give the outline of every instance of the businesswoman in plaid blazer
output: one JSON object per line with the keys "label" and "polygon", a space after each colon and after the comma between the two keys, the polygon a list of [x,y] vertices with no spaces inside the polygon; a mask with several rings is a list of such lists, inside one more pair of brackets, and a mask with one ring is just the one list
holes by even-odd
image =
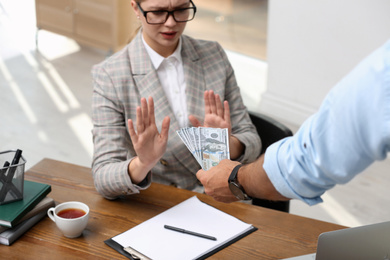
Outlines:
{"label": "businesswoman in plaid blazer", "polygon": [[92,168],[96,188],[105,198],[112,199],[122,195],[134,194],[148,187],[152,181],[192,190],[199,190],[200,186],[195,174],[201,168],[196,160],[176,133],[181,127],[200,126],[228,128],[231,159],[246,163],[254,161],[259,156],[261,145],[260,140],[243,103],[233,70],[224,51],[218,43],[194,39],[182,34],[187,22],[194,18],[196,11],[194,3],[190,0],[132,0],[131,4],[142,26],[135,38],[123,49],[93,68],[92,73],[94,81],[93,98],[93,130],[94,154]]}

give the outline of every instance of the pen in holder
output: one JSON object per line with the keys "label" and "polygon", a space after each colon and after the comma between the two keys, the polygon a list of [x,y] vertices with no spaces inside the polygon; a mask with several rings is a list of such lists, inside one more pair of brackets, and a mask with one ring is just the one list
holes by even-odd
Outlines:
{"label": "pen in holder", "polygon": [[22,151],[18,149],[19,150],[11,150],[0,152],[0,205],[5,204],[23,199],[24,169],[26,161],[22,155]]}

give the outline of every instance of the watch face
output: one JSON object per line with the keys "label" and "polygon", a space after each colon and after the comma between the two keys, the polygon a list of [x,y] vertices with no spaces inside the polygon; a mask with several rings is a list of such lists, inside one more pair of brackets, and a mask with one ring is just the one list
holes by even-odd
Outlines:
{"label": "watch face", "polygon": [[232,182],[230,182],[229,185],[229,187],[234,196],[240,200],[245,200],[246,198],[246,197],[242,190],[238,187],[236,183]]}

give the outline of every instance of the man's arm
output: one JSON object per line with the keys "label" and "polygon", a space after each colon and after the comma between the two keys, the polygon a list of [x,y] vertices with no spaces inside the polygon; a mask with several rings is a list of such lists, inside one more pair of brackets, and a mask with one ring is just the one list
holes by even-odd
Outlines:
{"label": "man's arm", "polygon": [[[365,59],[350,73],[339,82],[328,94],[318,112],[306,120],[295,135],[284,139],[271,145],[263,156],[253,163],[242,167],[238,172],[238,180],[249,196],[271,200],[300,199],[308,204],[313,205],[322,201],[320,196],[335,185],[346,183],[376,160],[383,160],[390,150],[390,40],[388,42]],[[228,202],[237,200],[230,191],[227,181],[232,170],[238,163],[225,160],[218,165],[206,172],[200,170],[196,175],[205,187],[205,192],[219,201]]]}
{"label": "man's arm", "polygon": [[338,184],[344,184],[348,182],[376,160],[383,160],[390,149],[390,41],[366,58],[347,75],[329,92],[318,111],[304,122],[296,134],[291,138],[286,138],[270,146],[266,151],[263,166],[275,188],[282,194],[287,197],[301,200],[310,205],[322,202],[321,195]]}
{"label": "man's arm", "polygon": [[[289,200],[280,194],[273,186],[263,168],[264,154],[251,164],[245,165],[239,169],[237,176],[238,176],[238,182],[242,185],[249,196],[269,200]],[[228,179],[234,167],[240,163],[228,160],[224,160],[220,162],[218,166],[212,168],[207,171],[199,170],[196,176],[203,185],[205,189],[205,193],[214,198],[215,200],[228,203],[239,200],[229,190]]]}
{"label": "man's arm", "polygon": [[276,201],[285,200],[289,200],[289,198],[285,197],[278,192],[270,180],[266,172],[263,167],[264,159],[264,153],[253,163],[245,165],[239,169],[238,174],[238,179],[239,183],[243,186],[247,194],[253,198],[257,198]]}

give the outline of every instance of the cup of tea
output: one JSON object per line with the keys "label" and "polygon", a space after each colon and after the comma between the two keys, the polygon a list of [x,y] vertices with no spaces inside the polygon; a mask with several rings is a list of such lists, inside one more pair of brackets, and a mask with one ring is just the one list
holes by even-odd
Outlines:
{"label": "cup of tea", "polygon": [[85,204],[81,202],[71,201],[69,202],[65,202],[60,204],[55,207],[50,208],[47,213],[51,220],[55,222],[57,226],[66,237],[71,238],[75,238],[80,236],[87,225],[88,220],[89,216],[89,207]]}

